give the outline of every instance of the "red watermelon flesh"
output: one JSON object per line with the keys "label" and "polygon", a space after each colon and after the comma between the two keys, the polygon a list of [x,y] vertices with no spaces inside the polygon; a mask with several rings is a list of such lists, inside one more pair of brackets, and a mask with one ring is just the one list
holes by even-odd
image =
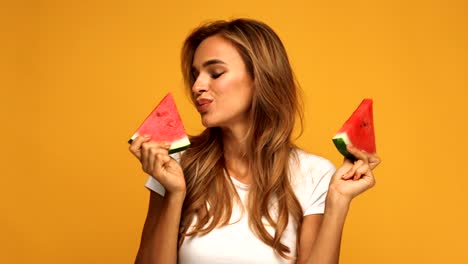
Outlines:
{"label": "red watermelon flesh", "polygon": [[152,141],[161,142],[170,142],[171,146],[169,149],[169,153],[173,153],[184,150],[190,146],[190,142],[187,135],[172,95],[168,93],[144,121],[128,142],[130,143],[137,137],[141,135],[149,135]]}
{"label": "red watermelon flesh", "polygon": [[373,116],[373,103],[372,99],[364,99],[358,107],[333,138],[334,143],[339,152],[349,159],[353,160],[357,159],[347,151],[346,146],[351,144],[361,150],[374,154],[376,151]]}

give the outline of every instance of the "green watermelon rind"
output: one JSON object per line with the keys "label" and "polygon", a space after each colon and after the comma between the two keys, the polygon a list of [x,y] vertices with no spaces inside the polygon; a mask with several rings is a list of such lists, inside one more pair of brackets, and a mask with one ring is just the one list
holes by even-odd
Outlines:
{"label": "green watermelon rind", "polygon": [[347,151],[347,146],[350,142],[350,141],[347,134],[345,133],[340,133],[336,135],[332,139],[334,144],[340,153],[346,158],[350,160],[354,161],[357,159],[352,154]]}
{"label": "green watermelon rind", "polygon": [[169,149],[168,154],[171,154],[186,150],[187,149],[191,146],[189,145],[187,145],[182,147],[174,149]]}
{"label": "green watermelon rind", "polygon": [[[186,136],[182,138],[171,143],[171,147],[169,148],[168,153],[171,154],[179,152],[185,150],[190,147],[191,144],[188,137]],[[139,135],[135,134],[128,142],[130,144],[132,143],[134,139]]]}
{"label": "green watermelon rind", "polygon": [[181,139],[175,141],[171,143],[171,146],[168,151],[170,155],[171,154],[176,153],[184,150],[190,147],[190,145],[191,145],[188,137],[186,136]]}

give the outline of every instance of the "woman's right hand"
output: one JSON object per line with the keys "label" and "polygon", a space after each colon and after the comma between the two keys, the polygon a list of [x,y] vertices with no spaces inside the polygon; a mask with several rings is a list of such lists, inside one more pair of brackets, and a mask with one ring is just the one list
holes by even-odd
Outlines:
{"label": "woman's right hand", "polygon": [[185,195],[186,189],[186,185],[185,180],[181,166],[172,158],[169,156],[168,151],[170,144],[161,142],[155,142],[150,140],[150,137],[144,136],[138,136],[131,144],[129,148],[130,152],[138,158],[141,162],[143,171],[147,173],[157,180],[160,184],[164,186],[166,193],[173,194],[181,194]]}

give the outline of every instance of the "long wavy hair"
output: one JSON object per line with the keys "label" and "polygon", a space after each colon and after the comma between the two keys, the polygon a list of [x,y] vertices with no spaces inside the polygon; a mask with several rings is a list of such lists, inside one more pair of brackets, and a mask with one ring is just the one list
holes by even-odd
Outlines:
{"label": "long wavy hair", "polygon": [[[289,161],[295,154],[292,136],[295,126],[295,120],[299,117],[302,132],[302,103],[298,95],[299,89],[284,47],[279,37],[267,24],[251,19],[235,19],[228,21],[216,21],[203,24],[194,30],[186,39],[182,49],[181,64],[185,85],[190,92],[195,80],[191,70],[196,49],[204,39],[215,35],[223,37],[231,42],[240,54],[253,81],[253,97],[249,112],[250,129],[247,134],[247,148],[246,157],[249,162],[249,170],[254,179],[250,185],[246,206],[250,227],[257,237],[270,246],[283,258],[291,259],[291,249],[280,241],[289,221],[293,221],[299,232],[302,220],[303,212],[291,186],[289,175]],[[215,228],[229,224],[234,203],[239,200],[234,185],[225,172],[225,162],[223,152],[222,132],[220,128],[214,127],[205,129],[200,135],[191,137],[192,146],[181,156],[181,164],[186,178],[187,194],[183,205],[179,239],[179,247],[187,236],[206,234]],[[272,226],[276,232],[271,236],[264,225]]]}

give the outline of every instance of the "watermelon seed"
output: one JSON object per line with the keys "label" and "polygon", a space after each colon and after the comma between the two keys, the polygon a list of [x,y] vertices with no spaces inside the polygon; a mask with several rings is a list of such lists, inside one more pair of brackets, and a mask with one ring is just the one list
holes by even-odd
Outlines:
{"label": "watermelon seed", "polygon": [[156,115],[159,117],[165,116],[169,113],[167,111],[163,111],[161,112],[156,112]]}
{"label": "watermelon seed", "polygon": [[360,124],[359,127],[362,128],[367,126],[370,124],[368,122],[364,122]]}
{"label": "watermelon seed", "polygon": [[167,120],[166,126],[167,125],[169,127],[174,127],[174,120],[170,119],[172,120]]}

